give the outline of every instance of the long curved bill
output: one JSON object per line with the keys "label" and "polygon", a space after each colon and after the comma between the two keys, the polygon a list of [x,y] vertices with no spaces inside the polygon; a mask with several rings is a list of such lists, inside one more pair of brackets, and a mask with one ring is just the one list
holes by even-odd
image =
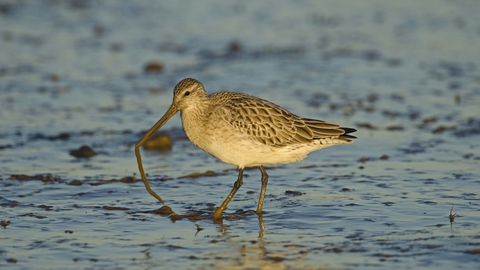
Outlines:
{"label": "long curved bill", "polygon": [[140,147],[158,130],[174,115],[178,112],[177,108],[172,104],[168,110],[156,124],[148,130],[144,136],[135,146],[135,153],[137,160],[137,162],[141,176],[143,182],[149,194],[153,196],[163,204],[164,203],[160,196],[155,193],[150,187],[143,168],[140,152]]}

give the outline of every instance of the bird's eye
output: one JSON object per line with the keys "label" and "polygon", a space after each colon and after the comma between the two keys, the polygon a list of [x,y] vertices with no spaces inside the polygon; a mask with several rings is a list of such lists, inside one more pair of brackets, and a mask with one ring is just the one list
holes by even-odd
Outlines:
{"label": "bird's eye", "polygon": [[190,91],[188,91],[183,94],[186,96],[190,95]]}

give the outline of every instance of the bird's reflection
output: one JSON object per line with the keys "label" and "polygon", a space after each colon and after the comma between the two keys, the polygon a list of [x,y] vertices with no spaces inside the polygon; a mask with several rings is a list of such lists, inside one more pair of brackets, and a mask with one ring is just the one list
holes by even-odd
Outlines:
{"label": "bird's reflection", "polygon": [[[234,263],[251,269],[270,268],[276,268],[280,267],[283,260],[290,256],[291,249],[283,251],[277,249],[278,243],[266,240],[267,230],[265,223],[265,218],[268,213],[257,214],[254,210],[239,210],[225,215],[225,218],[216,221],[212,216],[212,209],[203,209],[184,214],[177,214],[172,211],[168,216],[174,223],[179,220],[183,220],[187,219],[193,223],[192,230],[195,236],[206,237],[213,240],[209,241],[215,244],[220,242],[224,243],[220,249],[212,253],[208,253],[210,257],[214,256],[217,263]],[[292,259],[300,264],[308,252],[296,253],[294,254],[301,254]],[[208,226],[215,227],[217,233],[213,235],[208,235]],[[255,216],[258,221],[258,228],[255,224]],[[166,218],[165,211],[161,211]],[[222,247],[228,246],[227,250]],[[301,249],[303,247],[292,247]],[[242,226],[248,226],[249,228],[245,228]],[[169,210],[164,208],[163,210]]]}
{"label": "bird's reflection", "polygon": [[[158,214],[164,217],[169,217],[174,224],[177,220],[181,220],[186,218],[194,222],[201,220],[206,220],[211,219],[214,224],[220,225],[221,231],[223,234],[230,227],[224,223],[224,219],[213,219],[211,214],[207,214],[202,211],[197,211],[189,213],[183,214],[178,214],[173,211],[169,206],[163,206],[156,210],[151,211],[149,213]],[[252,210],[250,211],[239,211],[235,212],[228,216],[229,220],[241,219],[246,217],[255,215],[257,216],[259,229],[258,230],[258,238],[263,238],[267,229],[265,225],[263,213],[257,214]],[[198,224],[194,223],[197,228],[197,235],[200,230]]]}
{"label": "bird's reflection", "polygon": [[[171,207],[165,205],[160,208],[149,212],[153,214],[158,214],[164,217],[170,217],[172,224],[179,220],[186,219],[195,222],[201,220],[206,220],[211,219],[214,224],[221,225],[221,229],[225,227],[224,220],[226,219],[214,219],[211,214],[209,214],[204,211],[196,211],[184,214],[178,214],[171,209]],[[266,230],[263,213],[258,214],[252,210],[246,211],[239,210],[227,216],[227,220],[243,219],[248,216],[252,216],[256,215],[258,219],[259,231],[258,238],[263,238]],[[197,232],[200,231],[198,226],[199,225],[195,224],[197,228]]]}

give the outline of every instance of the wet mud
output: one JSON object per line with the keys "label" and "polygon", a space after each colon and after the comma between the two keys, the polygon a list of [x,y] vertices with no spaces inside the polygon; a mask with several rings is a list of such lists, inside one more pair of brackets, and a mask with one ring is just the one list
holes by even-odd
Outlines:
{"label": "wet mud", "polygon": [[[345,4],[337,1],[295,2],[279,1],[226,3],[215,1],[196,1],[186,5],[163,1],[112,2],[72,1],[4,1],[0,6],[0,269],[129,269],[134,268],[195,269],[477,269],[480,262],[480,59],[477,48],[480,43],[479,4],[475,1],[415,1],[389,2],[369,0]],[[224,164],[190,144],[176,115],[141,149],[144,167],[152,189],[164,199],[165,206],[149,195],[142,183],[134,155],[135,144],[170,106],[174,84],[188,76],[202,81],[208,93],[225,90],[242,92],[268,99],[301,116],[321,119],[357,129],[355,143],[316,151],[301,162],[267,167],[269,179],[262,216],[255,213],[262,178],[258,168],[245,169],[244,183],[227,208],[222,222],[213,222],[211,215],[229,193],[238,173],[232,166]]]}

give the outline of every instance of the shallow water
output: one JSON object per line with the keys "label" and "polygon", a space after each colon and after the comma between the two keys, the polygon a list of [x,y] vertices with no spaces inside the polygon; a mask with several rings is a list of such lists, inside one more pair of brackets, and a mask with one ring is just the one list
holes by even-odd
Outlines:
{"label": "shallow water", "polygon": [[[480,22],[477,1],[421,1],[388,2],[380,1],[357,1],[346,6],[337,1],[307,1],[291,3],[286,1],[248,2],[192,1],[188,4],[163,1],[70,1],[5,1],[0,6],[0,220],[3,226],[0,238],[0,266],[18,269],[84,268],[247,269],[477,269],[480,262],[480,150],[480,79],[479,66]],[[224,224],[214,224],[210,219],[175,219],[155,213],[162,205],[146,192],[137,169],[133,146],[170,106],[173,86],[186,76],[201,80],[209,93],[223,90],[243,92],[271,100],[297,114],[357,128],[355,143],[314,152],[302,162],[266,167],[270,178],[262,219],[253,214],[261,185],[259,169],[246,170],[244,184],[226,210]],[[196,148],[186,138],[177,115],[161,129],[175,141],[171,152],[141,151],[151,186],[177,214],[197,213],[205,217],[228,195],[238,171]],[[69,152],[86,144],[99,154],[88,159],[72,157]],[[144,72],[146,64],[155,60],[164,66],[160,73]],[[179,178],[192,173],[201,173],[211,169],[215,176]],[[455,217],[451,223],[449,216],[452,206]]]}

